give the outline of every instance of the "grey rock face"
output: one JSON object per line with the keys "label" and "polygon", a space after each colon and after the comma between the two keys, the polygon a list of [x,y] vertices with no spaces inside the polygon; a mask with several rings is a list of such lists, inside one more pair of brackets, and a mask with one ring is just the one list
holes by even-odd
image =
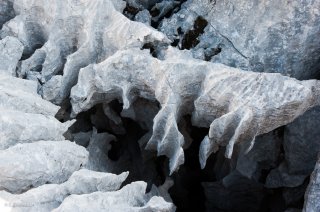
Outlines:
{"label": "grey rock face", "polygon": [[86,194],[98,191],[114,191],[118,190],[123,182],[127,178],[128,173],[123,173],[120,175],[105,173],[96,172],[84,169],[80,169],[79,171],[75,171],[70,177],[67,181],[61,184],[48,184],[40,186],[36,188],[31,189],[24,193],[20,194],[12,194],[8,192],[4,191],[0,191],[0,197],[3,201],[1,207],[2,208],[7,209],[11,211],[17,212],[21,211],[22,212],[27,210],[31,212],[42,211],[50,211],[55,208],[57,208],[66,197],[73,194]]}
{"label": "grey rock face", "polygon": [[0,179],[0,189],[5,189],[11,192],[18,193],[25,191],[31,187],[35,187],[47,183],[61,183],[67,180],[73,172],[78,170],[88,161],[88,153],[84,148],[69,141],[40,141],[32,143],[24,144],[19,144],[4,150],[0,150],[0,168],[2,171]]}
{"label": "grey rock face", "polygon": [[[85,195],[72,195],[66,198],[58,208],[52,211],[89,211],[130,211],[150,211],[154,212],[159,211],[169,212],[174,211],[175,207],[172,203],[167,203],[163,198],[155,196],[151,198],[145,194],[146,188],[146,183],[142,182],[134,182],[124,187],[120,190],[115,192],[95,192],[91,194]],[[94,201],[96,204],[89,204]]]}
{"label": "grey rock face", "polygon": [[[157,149],[159,155],[167,155],[170,159],[170,168],[171,172],[177,169],[185,161],[183,152],[184,140],[177,127],[180,117],[187,114],[192,114],[192,120],[194,125],[202,127],[210,127],[208,136],[202,142],[200,148],[200,163],[204,168],[208,156],[220,146],[227,146],[226,156],[231,157],[234,144],[243,141],[251,142],[251,149],[255,136],[269,132],[278,127],[289,123],[308,109],[318,104],[318,82],[314,80],[306,81],[300,81],[277,74],[265,74],[241,71],[218,64],[207,63],[189,58],[183,54],[169,57],[163,61],[155,59],[145,52],[138,50],[130,50],[126,51],[120,51],[100,64],[89,66],[81,70],[78,83],[71,91],[71,100],[74,114],[88,109],[100,102],[110,102],[115,99],[122,99],[124,110],[128,109],[137,97],[160,101],[162,108],[154,119],[153,134],[147,146],[150,149]],[[136,89],[140,93],[133,93]]]}
{"label": "grey rock face", "polygon": [[308,183],[308,177],[316,165],[305,198],[305,211],[318,211],[319,188],[317,180],[319,143],[320,85],[319,79],[320,39],[320,1],[266,1],[156,0],[55,0],[1,0],[0,5],[0,98],[0,207],[14,211],[175,211],[174,203],[194,211],[210,210],[243,211],[295,211],[302,208],[303,195]]}
{"label": "grey rock face", "polygon": [[319,203],[320,195],[320,160],[318,160],[315,166],[315,168],[311,176],[309,185],[306,192],[305,197],[305,201],[304,205],[303,212],[315,212],[320,210],[320,201]]}
{"label": "grey rock face", "polygon": [[16,66],[22,55],[23,50],[23,46],[19,40],[17,38],[13,37],[5,37],[4,39],[0,40],[0,74],[6,74],[14,76],[16,76]]}
{"label": "grey rock face", "polygon": [[298,118],[292,123],[285,127],[284,136],[284,147],[285,157],[284,161],[280,164],[278,168],[272,170],[267,179],[267,186],[272,187],[292,187],[301,185],[303,182],[311,173],[317,160],[317,156],[319,152],[320,146],[319,139],[320,141],[320,135],[318,130],[320,125],[320,121],[318,117],[320,110],[318,106],[306,112],[303,116]]}
{"label": "grey rock face", "polygon": [[232,1],[226,0],[220,1],[198,0],[189,0],[183,4],[181,10],[169,18],[162,21],[159,29],[173,41],[180,38],[182,46],[183,40],[188,37],[188,32],[194,29],[194,24],[198,16],[203,17],[207,23],[203,33],[198,37],[198,42],[190,46],[193,52],[195,57],[209,60],[213,62],[220,62],[227,65],[253,71],[264,72],[274,72],[300,79],[307,79],[319,77],[319,31],[320,23],[319,19],[320,11],[319,6],[320,0],[308,1],[280,2],[275,0],[269,1]]}

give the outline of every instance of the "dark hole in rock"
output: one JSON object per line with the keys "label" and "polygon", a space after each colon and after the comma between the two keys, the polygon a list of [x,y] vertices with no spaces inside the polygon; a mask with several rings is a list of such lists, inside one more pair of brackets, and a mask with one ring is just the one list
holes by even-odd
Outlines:
{"label": "dark hole in rock", "polygon": [[206,49],[205,54],[205,61],[209,61],[211,60],[213,56],[218,55],[222,50],[222,48],[218,47],[216,48]]}
{"label": "dark hole in rock", "polygon": [[182,49],[190,49],[194,47],[200,42],[198,39],[199,36],[204,33],[204,30],[208,23],[203,17],[199,16],[198,16],[194,23],[193,29],[189,30],[185,35],[182,41]]}
{"label": "dark hole in rock", "polygon": [[123,10],[123,14],[128,18],[132,20],[133,20],[135,16],[139,11],[139,9],[132,6],[130,6],[127,2],[125,9]]}
{"label": "dark hole in rock", "polygon": [[169,193],[171,196],[175,205],[177,206],[177,212],[182,211],[205,211],[205,196],[203,188],[201,185],[202,182],[211,180],[215,180],[215,179],[210,170],[212,166],[213,158],[209,158],[207,162],[208,164],[205,169],[201,169],[198,156],[200,143],[207,134],[209,129],[205,128],[198,128],[191,125],[191,117],[189,116],[184,117],[185,124],[182,129],[179,127],[183,134],[185,138],[189,137],[192,142],[190,146],[185,150],[185,162],[181,167],[180,165],[179,171],[173,174],[174,185],[169,189]]}
{"label": "dark hole in rock", "polygon": [[[81,113],[77,117],[77,122],[70,128],[72,133],[92,131],[93,127],[97,129],[99,133],[107,132],[115,136],[116,140],[111,142],[111,149],[105,151],[110,160],[117,164],[117,170],[114,172],[118,174],[124,171],[129,171],[129,176],[123,185],[136,181],[142,180],[148,183],[147,191],[150,191],[152,185],[160,186],[170,177],[174,182],[173,186],[169,189],[169,193],[178,211],[260,211],[264,212],[271,211],[283,211],[289,207],[301,209],[303,204],[303,196],[307,183],[307,179],[303,186],[296,188],[285,188],[269,189],[264,187],[265,180],[271,169],[262,170],[260,177],[257,181],[244,177],[234,168],[237,161],[237,155],[230,160],[224,157],[225,148],[222,147],[217,153],[213,154],[208,158],[206,167],[201,170],[199,160],[199,147],[202,140],[208,133],[208,129],[192,126],[191,120],[191,116],[188,115],[182,118],[178,125],[180,132],[184,135],[187,145],[185,149],[185,162],[178,171],[169,176],[169,162],[168,158],[165,156],[158,157],[156,152],[150,151],[146,151],[144,148],[151,135],[152,129],[152,123],[149,129],[141,125],[141,119],[153,119],[156,112],[152,111],[152,115],[140,116],[134,120],[131,118],[121,116],[123,111],[122,103],[116,100],[108,104],[121,119],[122,126],[125,130],[125,133],[119,133],[115,128],[110,125],[111,120],[103,113],[103,104],[97,104],[89,110]],[[142,99],[138,99],[133,105],[136,110],[154,110],[147,104],[154,105],[157,112],[159,108],[158,103]],[[283,137],[284,128],[279,128],[273,132],[279,137]],[[65,103],[65,113],[68,114],[70,109],[70,104]],[[61,113],[59,117],[64,117]],[[280,158],[279,163],[283,160]],[[143,111],[143,114],[148,114]]]}
{"label": "dark hole in rock", "polygon": [[150,11],[150,15],[153,17],[155,17],[159,15],[160,15],[160,10],[157,8],[153,7]]}
{"label": "dark hole in rock", "polygon": [[179,44],[180,40],[178,39],[174,39],[174,40],[171,44],[171,46],[175,47]]}
{"label": "dark hole in rock", "polygon": [[[169,18],[174,14],[178,12],[181,8],[182,4],[188,0],[180,0],[172,9],[168,11],[164,14],[162,14],[162,16],[157,18],[156,21],[153,19],[152,18],[151,25],[151,26],[157,29],[160,24],[164,18]],[[161,11],[159,9],[155,7],[151,7],[151,9],[149,11],[152,17],[156,17],[160,15]]]}
{"label": "dark hole in rock", "polygon": [[157,58],[158,54],[157,56],[157,52],[156,48],[153,43],[145,43],[142,47],[141,49],[149,49],[150,50],[150,54],[154,57]]}

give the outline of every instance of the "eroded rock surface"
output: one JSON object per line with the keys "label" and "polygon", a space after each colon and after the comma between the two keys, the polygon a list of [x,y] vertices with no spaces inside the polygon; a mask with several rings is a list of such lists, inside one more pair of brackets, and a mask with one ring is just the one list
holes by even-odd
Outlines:
{"label": "eroded rock surface", "polygon": [[57,208],[66,197],[73,194],[81,195],[82,194],[86,194],[98,191],[106,192],[109,191],[115,191],[119,189],[121,185],[128,175],[128,173],[123,173],[119,175],[97,172],[84,169],[80,169],[79,171],[75,171],[66,182],[59,184],[48,184],[40,186],[36,188],[31,189],[24,193],[20,194],[12,194],[8,192],[4,191],[0,191],[0,197],[3,205],[0,207],[16,212],[21,211],[50,211],[55,208]]}
{"label": "eroded rock surface", "polygon": [[305,1],[264,1],[158,0],[70,0],[64,1],[30,0],[1,0],[0,6],[0,206],[11,211],[172,211],[178,210],[199,211],[301,211],[304,203],[304,211],[318,211],[319,188],[317,180],[319,144],[320,86],[319,80],[320,37],[319,0]]}
{"label": "eroded rock surface", "polygon": [[120,51],[100,64],[89,66],[81,70],[78,83],[72,90],[71,99],[74,114],[88,109],[99,102],[110,102],[115,99],[122,100],[124,110],[128,109],[133,101],[139,97],[159,101],[162,108],[154,119],[153,134],[147,146],[150,149],[157,149],[159,155],[167,155],[170,159],[170,172],[176,170],[184,161],[183,149],[184,139],[177,126],[181,116],[188,114],[192,116],[192,122],[195,126],[204,127],[210,127],[208,136],[202,142],[200,148],[200,162],[203,168],[207,159],[212,152],[217,151],[219,146],[227,146],[226,157],[231,157],[234,144],[240,142],[249,142],[248,151],[252,147],[256,136],[270,131],[291,122],[310,108],[318,104],[319,98],[319,86],[317,80],[300,81],[277,74],[265,74],[242,71],[219,64],[214,64],[188,58],[185,54],[176,57],[171,54],[169,49],[168,57],[163,61],[154,58],[144,51],[134,50]]}

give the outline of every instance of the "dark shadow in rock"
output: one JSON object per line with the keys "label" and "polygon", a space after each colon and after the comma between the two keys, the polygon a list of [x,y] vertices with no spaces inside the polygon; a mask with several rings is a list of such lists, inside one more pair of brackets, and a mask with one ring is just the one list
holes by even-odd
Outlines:
{"label": "dark shadow in rock", "polygon": [[196,46],[200,42],[198,39],[199,36],[204,33],[204,30],[208,23],[203,17],[199,16],[198,16],[194,23],[193,29],[192,29],[185,33],[185,35],[182,41],[182,45],[181,49],[190,49]]}
{"label": "dark shadow in rock", "polygon": [[174,203],[177,207],[177,212],[182,211],[205,211],[205,196],[204,191],[201,185],[203,181],[215,180],[211,170],[212,164],[214,158],[212,157],[208,159],[206,168],[202,171],[199,162],[199,149],[200,143],[207,134],[209,129],[205,128],[199,128],[191,126],[190,116],[183,117],[187,124],[183,127],[186,129],[181,129],[181,126],[179,126],[180,130],[183,134],[186,139],[188,138],[192,140],[190,146],[184,151],[185,155],[185,162],[181,167],[180,165],[179,171],[173,174],[174,185],[169,189],[169,193],[172,198]]}

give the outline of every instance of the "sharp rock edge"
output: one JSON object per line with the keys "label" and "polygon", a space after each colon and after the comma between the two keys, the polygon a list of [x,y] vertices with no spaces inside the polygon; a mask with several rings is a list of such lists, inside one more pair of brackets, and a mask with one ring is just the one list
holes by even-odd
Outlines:
{"label": "sharp rock edge", "polygon": [[289,123],[309,109],[319,103],[319,82],[315,80],[301,81],[274,73],[260,73],[244,71],[219,64],[215,64],[193,59],[169,47],[167,60],[159,60],[153,57],[146,51],[135,49],[120,51],[99,64],[91,65],[85,68],[81,69],[77,85],[73,87],[71,94],[71,103],[75,114],[87,110],[97,103],[104,102],[110,102],[115,99],[122,100],[124,110],[128,109],[134,100],[139,97],[148,99],[153,101],[157,100],[161,105],[161,109],[154,119],[153,134],[146,148],[157,150],[159,155],[167,155],[170,159],[170,170],[172,174],[184,161],[183,147],[184,139],[178,128],[177,124],[182,116],[188,114],[192,115],[192,121],[195,126],[210,128],[208,136],[201,143],[199,155],[202,168],[206,165],[206,160],[212,152],[216,151],[221,146],[226,146],[226,157],[230,158],[232,154],[234,145],[239,142],[254,142],[256,136],[267,132]]}
{"label": "sharp rock edge", "polygon": [[165,35],[150,27],[138,22],[129,21],[119,10],[123,7],[119,4],[113,5],[112,1],[108,0],[86,1],[54,1],[49,7],[47,1],[43,0],[28,1],[22,0],[14,0],[13,3],[17,16],[6,23],[0,32],[1,37],[12,36],[16,37],[24,44],[24,54],[27,58],[22,61],[18,75],[33,80],[39,80],[43,85],[52,79],[53,81],[44,87],[44,97],[53,102],[58,104],[68,97],[71,87],[76,83],[79,69],[92,63],[96,63],[108,57],[120,49],[124,49],[132,47],[142,47],[145,43],[158,41],[160,43],[168,43],[170,42]]}

